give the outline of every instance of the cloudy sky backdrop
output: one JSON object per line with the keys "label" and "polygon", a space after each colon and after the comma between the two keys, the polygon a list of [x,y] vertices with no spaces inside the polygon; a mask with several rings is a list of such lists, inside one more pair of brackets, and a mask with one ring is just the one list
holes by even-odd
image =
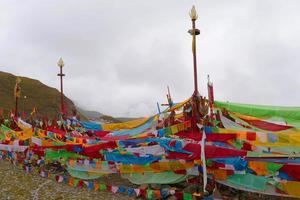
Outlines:
{"label": "cloudy sky backdrop", "polygon": [[75,103],[84,108],[116,116],[135,116],[150,115],[156,113],[156,102],[166,102],[166,88],[169,84],[174,101],[182,101],[193,93],[193,68],[191,46],[191,37],[186,31],[192,26],[188,14],[191,7],[195,5],[199,15],[197,26],[202,32],[197,40],[199,85],[201,94],[207,94],[206,85],[206,77],[209,73],[214,84],[216,99],[237,102],[277,105],[300,105],[299,79],[300,65],[300,1],[294,0],[247,0],[243,1],[235,0],[190,1],[174,0],[142,0],[94,0],[34,0],[19,1],[11,0],[0,0],[0,70],[37,79],[50,86],[59,88],[57,61],[61,55],[65,61],[65,92]]}

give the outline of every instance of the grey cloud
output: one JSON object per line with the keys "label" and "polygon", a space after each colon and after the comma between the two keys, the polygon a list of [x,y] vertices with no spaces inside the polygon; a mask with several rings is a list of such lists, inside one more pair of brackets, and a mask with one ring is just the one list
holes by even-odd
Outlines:
{"label": "grey cloud", "polygon": [[300,50],[300,26],[299,15],[300,3],[296,1],[251,1],[223,1],[219,0],[211,1],[142,1],[138,0],[130,1],[83,1],[79,0],[51,1],[30,0],[25,2],[0,0],[0,64],[1,70],[38,79],[51,86],[58,88],[59,82],[56,76],[58,69],[56,62],[61,55],[66,63],[64,70],[67,75],[65,79],[65,93],[82,107],[117,116],[133,116],[150,115],[156,112],[156,102],[165,102],[166,85],[169,85],[175,101],[182,101],[193,93],[193,67],[191,49],[191,38],[187,32],[191,25],[188,14],[189,10],[194,3],[200,15],[197,24],[202,34],[197,38],[198,50],[198,69],[200,92],[206,96],[206,75],[210,74],[215,86],[215,95],[217,99],[249,103],[280,105],[297,105],[300,97],[296,89],[300,82],[297,76]]}

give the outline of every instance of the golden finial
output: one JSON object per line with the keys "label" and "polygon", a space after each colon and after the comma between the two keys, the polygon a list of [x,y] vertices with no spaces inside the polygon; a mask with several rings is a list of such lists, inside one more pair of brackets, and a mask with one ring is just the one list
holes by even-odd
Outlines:
{"label": "golden finial", "polygon": [[191,18],[191,20],[197,20],[198,16],[197,12],[194,5],[193,6],[189,14]]}
{"label": "golden finial", "polygon": [[58,64],[59,67],[64,67],[64,62],[62,58],[60,58],[57,64]]}

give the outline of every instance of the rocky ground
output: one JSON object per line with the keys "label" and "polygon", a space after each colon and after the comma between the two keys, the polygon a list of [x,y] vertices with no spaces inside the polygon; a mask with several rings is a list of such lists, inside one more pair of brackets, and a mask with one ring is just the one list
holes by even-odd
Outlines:
{"label": "rocky ground", "polygon": [[115,194],[107,192],[94,191],[90,191],[86,189],[73,188],[70,186],[62,183],[58,183],[54,180],[49,178],[41,178],[38,174],[34,173],[25,173],[23,169],[18,168],[6,161],[0,160],[0,199],[6,200],[27,200],[31,199],[36,200],[78,200],[84,199],[95,200],[93,199],[102,200],[106,200],[110,199],[114,200],[126,200],[130,199],[127,195]]}
{"label": "rocky ground", "polygon": [[[57,183],[53,178],[42,178],[36,173],[25,173],[25,171],[13,165],[7,161],[0,160],[0,200],[9,200],[7,199],[16,200],[25,200],[29,199],[38,200],[60,200],[65,199],[80,200],[87,199],[91,200],[95,199],[100,200],[121,200],[136,199],[120,194],[114,194],[109,192],[91,191],[84,188],[75,188],[63,183]],[[219,197],[219,199],[238,200],[272,200],[293,199],[291,198],[275,197],[273,196],[261,195],[237,190],[217,184],[218,191],[215,195]],[[139,187],[132,184],[126,180],[120,178],[116,175],[110,175],[101,178],[100,182],[118,186],[121,185],[135,187]],[[195,186],[185,183],[168,186],[163,186],[166,187],[182,188],[185,192],[193,193],[195,190]],[[153,189],[159,189],[161,185],[149,185]],[[174,199],[172,196],[168,199]],[[148,187],[145,184],[143,187]]]}

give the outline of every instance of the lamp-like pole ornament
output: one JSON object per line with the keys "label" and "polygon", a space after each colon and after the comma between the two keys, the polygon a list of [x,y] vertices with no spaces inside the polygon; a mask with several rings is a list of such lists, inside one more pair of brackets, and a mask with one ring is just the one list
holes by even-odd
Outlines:
{"label": "lamp-like pole ornament", "polygon": [[60,68],[60,73],[56,75],[60,77],[60,81],[61,91],[60,89],[61,95],[61,114],[64,114],[65,110],[64,109],[64,104],[63,89],[63,76],[65,76],[65,74],[63,74],[62,69],[64,66],[64,62],[62,58],[60,58],[58,62],[59,63],[57,63]]}
{"label": "lamp-like pole ornament", "polygon": [[192,30],[191,28],[188,32],[192,35],[192,51],[193,55],[194,73],[194,92],[193,96],[198,96],[198,88],[197,71],[197,66],[196,49],[196,35],[198,35],[200,34],[200,30],[198,29],[196,29],[195,21],[198,19],[198,15],[196,11],[195,6],[193,6],[189,14],[192,21]]}

